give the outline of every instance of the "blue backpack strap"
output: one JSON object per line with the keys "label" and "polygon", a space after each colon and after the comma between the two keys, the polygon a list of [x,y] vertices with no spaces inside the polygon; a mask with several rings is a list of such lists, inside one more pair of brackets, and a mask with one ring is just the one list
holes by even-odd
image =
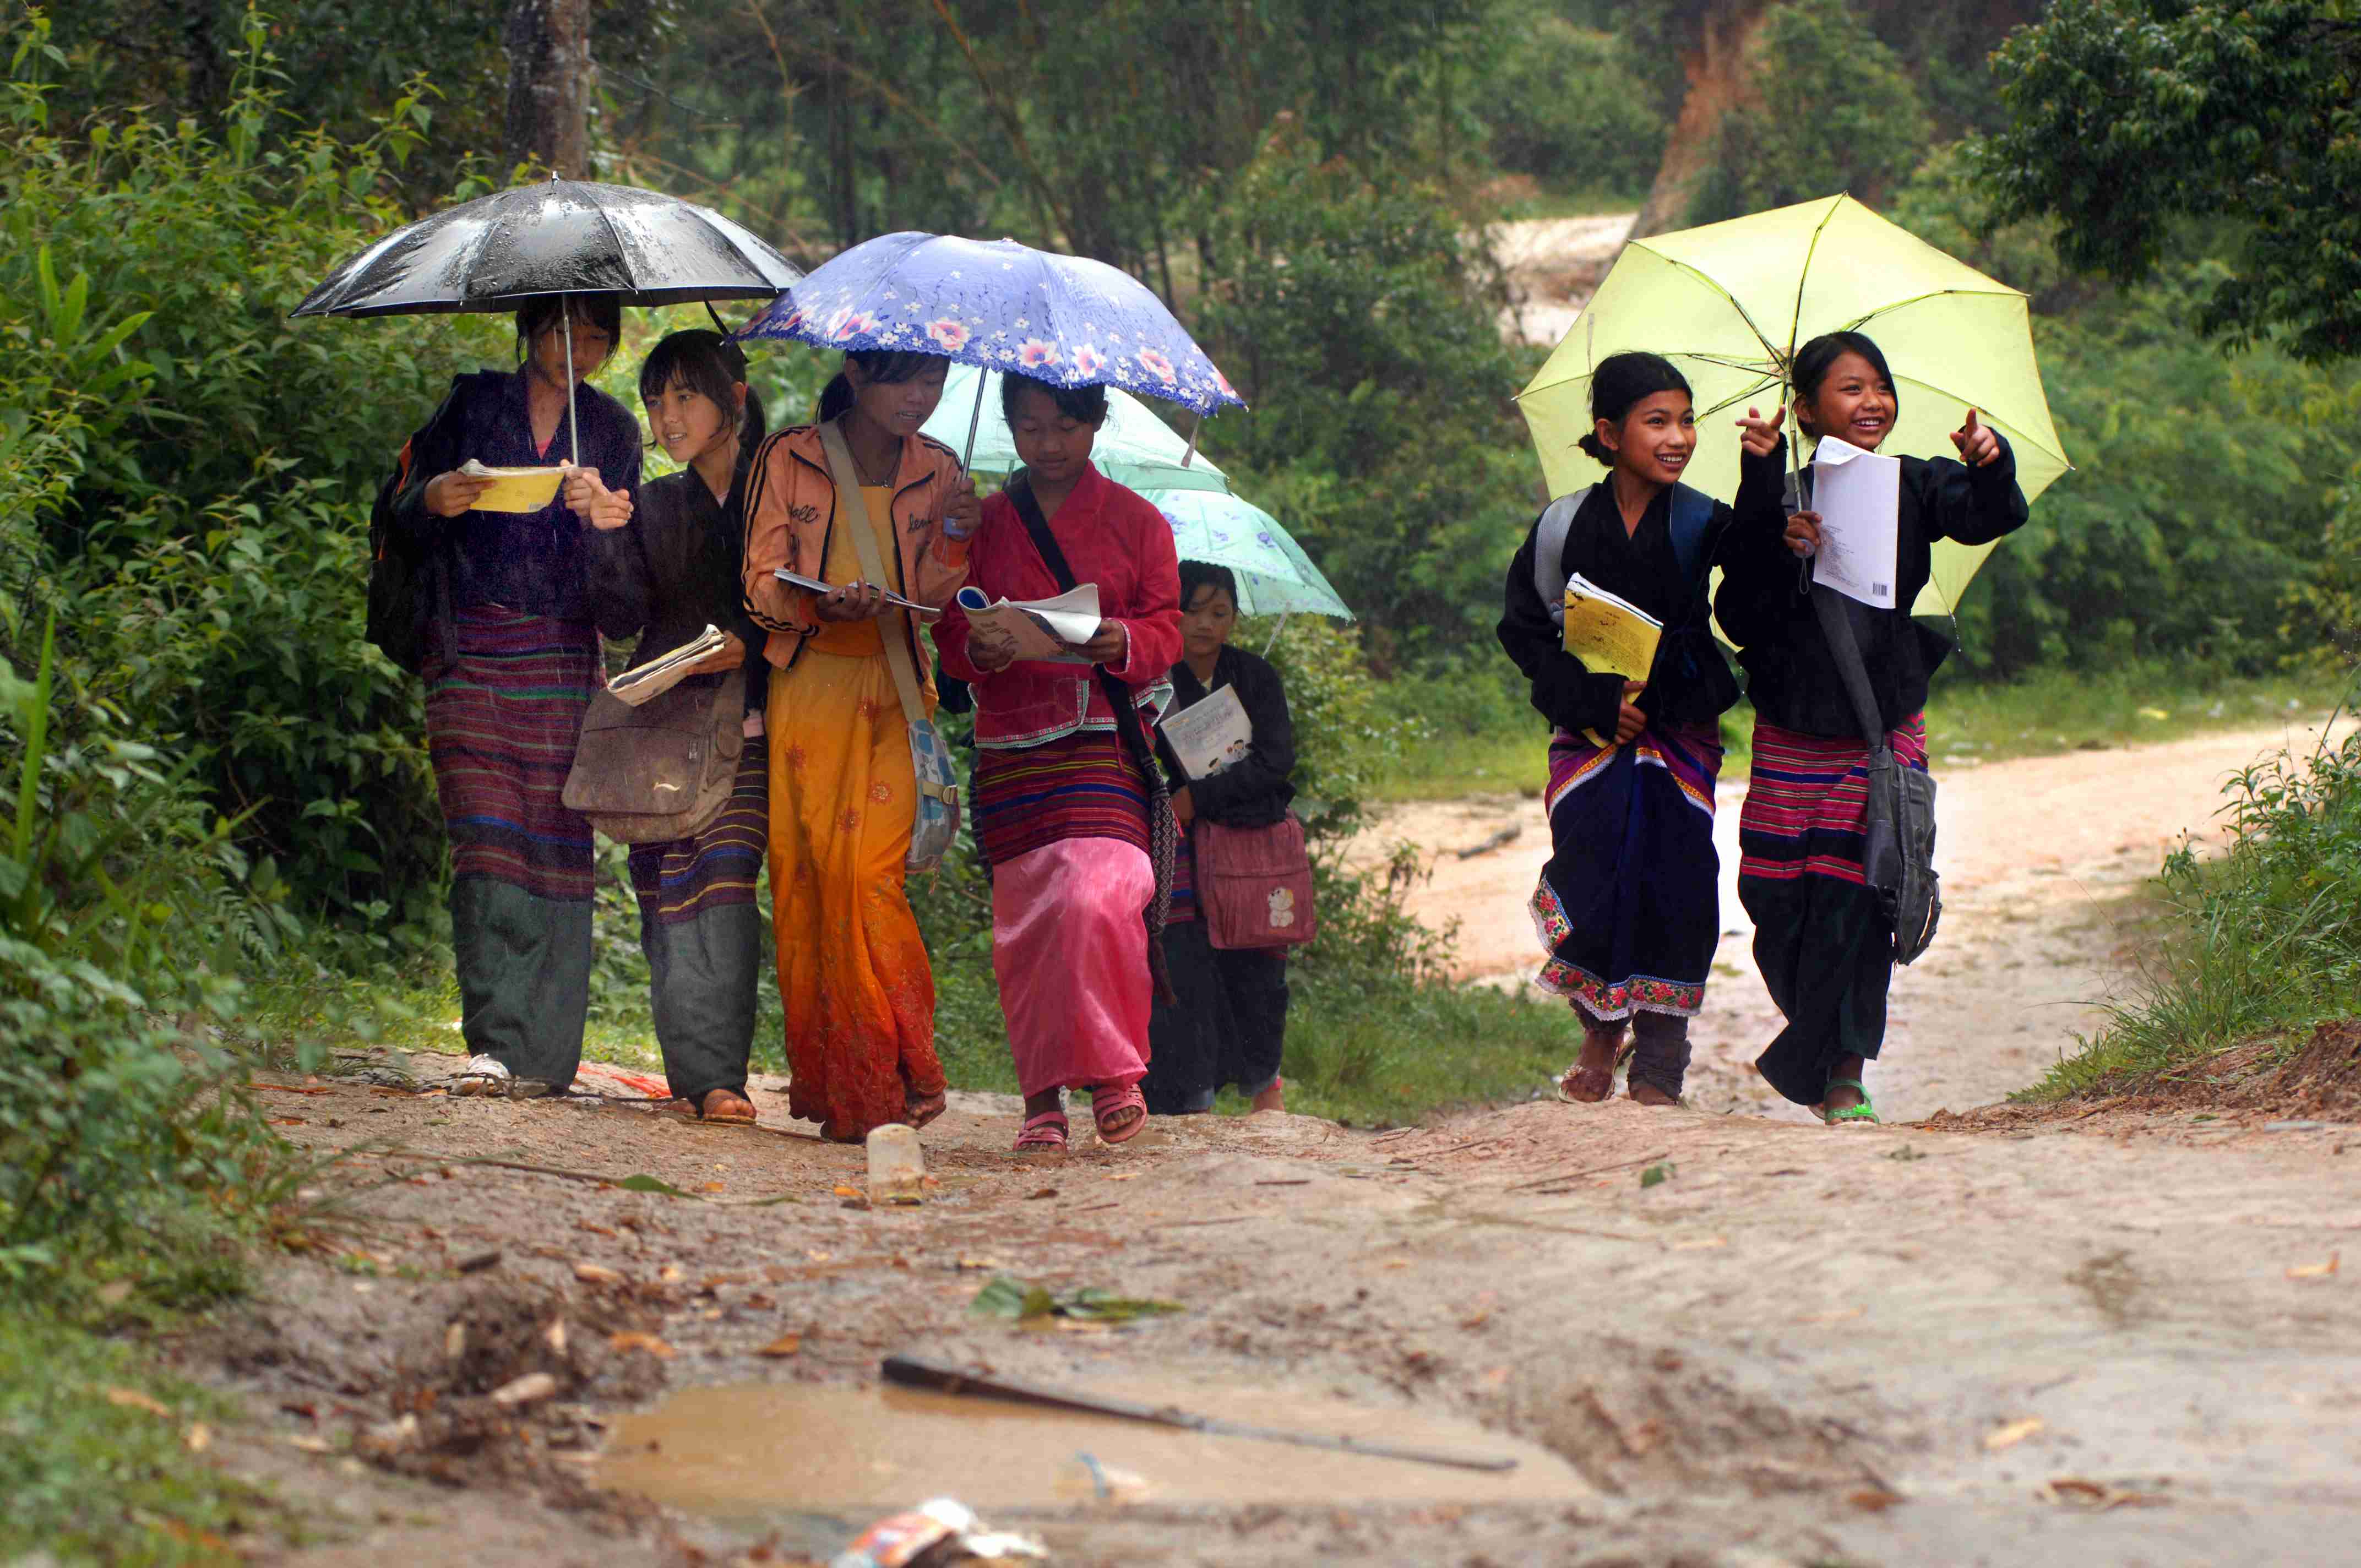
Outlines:
{"label": "blue backpack strap", "polygon": [[1685,581],[1694,583],[1708,563],[1711,526],[1717,503],[1711,496],[1677,483],[1672,488],[1668,532],[1676,563]]}

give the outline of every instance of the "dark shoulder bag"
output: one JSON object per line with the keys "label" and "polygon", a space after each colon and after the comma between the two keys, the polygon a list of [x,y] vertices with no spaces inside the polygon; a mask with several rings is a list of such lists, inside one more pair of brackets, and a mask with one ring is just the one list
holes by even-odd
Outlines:
{"label": "dark shoulder bag", "polygon": [[422,550],[402,542],[395,515],[401,494],[417,471],[438,472],[445,462],[465,377],[455,377],[449,393],[424,427],[402,444],[393,469],[377,491],[370,516],[365,639],[399,667],[412,674],[421,674],[438,630],[445,661],[456,663],[456,641],[450,623],[447,552],[433,544]]}
{"label": "dark shoulder bag", "polygon": [[1932,944],[1941,912],[1939,879],[1934,868],[1936,784],[1929,773],[1899,763],[1893,753],[1844,606],[1831,588],[1815,586],[1810,596],[1851,703],[1868,751],[1863,864],[1866,882],[1878,894],[1894,934],[1894,960],[1907,966]]}
{"label": "dark shoulder bag", "polygon": [[[1170,1006],[1175,1002],[1161,941],[1169,917],[1178,842],[1178,824],[1171,811],[1169,784],[1129,689],[1103,666],[1093,666],[1093,673],[1112,708],[1120,741],[1140,772],[1148,792],[1148,828],[1156,893],[1146,914],[1149,966],[1157,997]],[[1064,593],[1077,587],[1077,580],[1031,490],[1028,476],[1021,468],[1005,488],[1038,555]]]}

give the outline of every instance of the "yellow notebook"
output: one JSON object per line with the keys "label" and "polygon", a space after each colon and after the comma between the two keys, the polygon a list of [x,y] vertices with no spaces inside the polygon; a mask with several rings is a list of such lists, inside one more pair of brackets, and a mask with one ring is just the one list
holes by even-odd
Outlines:
{"label": "yellow notebook", "polygon": [[1646,681],[1650,676],[1663,630],[1661,621],[1576,574],[1567,583],[1564,609],[1564,647],[1593,673],[1615,673],[1629,680]]}

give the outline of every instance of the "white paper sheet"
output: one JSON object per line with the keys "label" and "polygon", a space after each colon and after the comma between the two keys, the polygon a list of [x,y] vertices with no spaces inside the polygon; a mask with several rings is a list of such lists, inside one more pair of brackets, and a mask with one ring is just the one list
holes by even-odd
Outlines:
{"label": "white paper sheet", "polygon": [[980,642],[1005,641],[1017,660],[1087,663],[1072,648],[1091,641],[1102,620],[1098,592],[1094,584],[1082,584],[1063,594],[1042,601],[987,601],[980,589],[963,587],[956,597],[969,621],[972,635]]}
{"label": "white paper sheet", "polygon": [[1234,687],[1224,685],[1186,709],[1175,708],[1166,714],[1159,725],[1191,780],[1206,779],[1250,753],[1252,725]]}
{"label": "white paper sheet", "polygon": [[1821,544],[1813,567],[1814,581],[1877,609],[1896,608],[1899,460],[1865,451],[1831,435],[1819,441],[1813,465],[1813,508],[1820,516]]}

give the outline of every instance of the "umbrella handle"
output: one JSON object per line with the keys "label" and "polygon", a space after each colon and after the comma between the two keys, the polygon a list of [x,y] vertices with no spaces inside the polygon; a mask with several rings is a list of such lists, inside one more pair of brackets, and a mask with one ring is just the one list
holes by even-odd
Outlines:
{"label": "umbrella handle", "polygon": [[578,423],[576,409],[576,381],[571,344],[570,294],[561,293],[561,315],[559,323],[566,343],[567,419],[572,466],[579,467]]}
{"label": "umbrella handle", "polygon": [[1193,412],[1187,445],[1180,466],[1186,468],[1191,466],[1202,417],[1202,412]]}
{"label": "umbrella handle", "polygon": [[1270,639],[1267,643],[1262,656],[1267,659],[1283,634],[1287,622],[1291,611],[1283,611]]}
{"label": "umbrella handle", "polygon": [[981,412],[987,373],[979,366],[978,370],[976,392],[965,449],[962,455],[961,466],[963,472],[972,466],[972,454],[980,424]]}

